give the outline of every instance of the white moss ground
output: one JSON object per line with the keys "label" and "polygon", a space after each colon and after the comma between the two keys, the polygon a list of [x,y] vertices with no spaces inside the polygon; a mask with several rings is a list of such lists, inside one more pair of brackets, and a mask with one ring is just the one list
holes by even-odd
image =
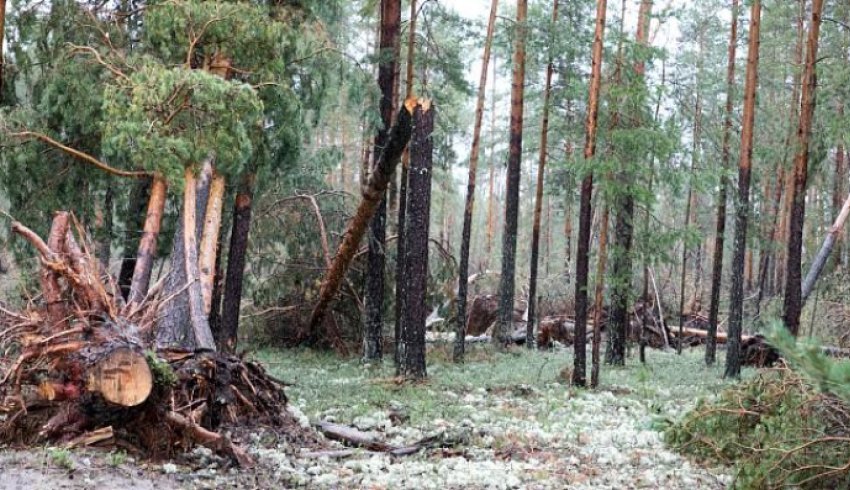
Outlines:
{"label": "white moss ground", "polygon": [[[571,389],[559,381],[559,371],[573,363],[568,351],[530,352],[523,349],[497,355],[481,347],[473,349],[466,364],[459,367],[445,361],[447,349],[436,348],[429,356],[429,383],[414,386],[393,384],[391,360],[378,367],[307,351],[261,352],[256,355],[278,376],[296,384],[288,390],[292,405],[311,420],[323,420],[354,425],[398,445],[410,444],[426,436],[435,435],[463,440],[462,452],[443,454],[436,452],[401,458],[364,454],[342,460],[293,457],[290,447],[256,448],[257,455],[282,483],[313,488],[430,489],[528,489],[726,488],[731,481],[729,468],[703,468],[666,448],[660,432],[663,420],[681,417],[699,398],[717,393],[726,384],[721,379],[722,355],[718,368],[705,368],[700,348],[681,355],[650,350],[647,368],[630,358],[627,368],[603,368],[601,389],[594,391]],[[391,422],[390,412],[410,415],[406,422]]]}

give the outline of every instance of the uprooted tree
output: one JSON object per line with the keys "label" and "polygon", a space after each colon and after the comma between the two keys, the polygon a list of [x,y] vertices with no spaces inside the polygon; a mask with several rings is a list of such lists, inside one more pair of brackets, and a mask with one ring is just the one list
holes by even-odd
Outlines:
{"label": "uprooted tree", "polygon": [[[259,365],[219,353],[216,340],[229,352],[235,347],[235,326],[225,326],[226,336],[214,336],[209,319],[215,307],[213,288],[226,183],[253,182],[255,173],[268,172],[294,158],[284,150],[296,149],[299,71],[293,60],[306,60],[324,35],[310,27],[309,15],[287,6],[268,6],[245,2],[150,2],[142,12],[130,13],[101,6],[57,2],[44,12],[45,19],[62,20],[46,41],[58,38],[51,67],[42,76],[46,94],[64,90],[71,102],[60,110],[72,110],[83,124],[45,108],[12,110],[0,125],[8,164],[24,172],[54,163],[83,162],[103,179],[133,178],[150,181],[147,210],[128,293],[122,290],[97,259],[83,225],[68,211],[56,212],[46,237],[17,221],[11,229],[38,251],[39,294],[16,311],[5,309],[0,314],[0,412],[8,413],[0,423],[0,440],[54,440],[84,444],[110,439],[152,455],[168,455],[191,440],[230,456],[241,465],[251,464],[247,454],[219,431],[221,427],[255,421],[286,430],[298,427],[287,413],[283,384],[266,374]],[[180,210],[167,274],[151,285],[168,189],[180,194]],[[98,84],[67,85],[71,73]],[[244,265],[244,258],[230,256],[228,263]],[[231,247],[230,252],[245,253],[245,247]]]}

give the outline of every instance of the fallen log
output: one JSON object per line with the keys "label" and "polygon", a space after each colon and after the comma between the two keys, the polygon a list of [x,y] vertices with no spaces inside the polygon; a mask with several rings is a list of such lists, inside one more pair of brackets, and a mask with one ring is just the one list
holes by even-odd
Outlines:
{"label": "fallen log", "polygon": [[[454,447],[461,441],[439,437],[427,437],[407,446],[395,446],[379,440],[366,433],[351,427],[328,422],[318,422],[314,426],[328,438],[342,443],[346,445],[364,449],[368,452],[379,453],[385,453],[395,456],[406,456],[418,453],[423,450],[437,448]],[[340,458],[356,454],[356,452],[337,451],[331,456]],[[330,456],[329,452],[319,452],[317,456],[312,457]]]}
{"label": "fallen log", "polygon": [[[850,349],[831,346],[820,346],[822,353],[830,357],[839,358],[850,358]],[[706,330],[690,328],[682,328],[685,337],[694,337],[702,339],[706,339],[708,335]],[[742,344],[760,339],[763,341],[764,337],[759,335],[742,335]],[[717,332],[716,337],[717,343],[724,344],[728,341],[728,333]],[[670,330],[676,337],[678,333],[674,328]]]}

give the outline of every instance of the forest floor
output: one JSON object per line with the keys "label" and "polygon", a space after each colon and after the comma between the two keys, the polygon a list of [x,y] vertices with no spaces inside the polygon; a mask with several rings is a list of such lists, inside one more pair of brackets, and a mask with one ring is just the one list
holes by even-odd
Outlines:
{"label": "forest floor", "polygon": [[0,450],[0,489],[119,488],[275,488],[466,489],[537,488],[616,489],[646,488],[725,489],[731,482],[731,468],[701,466],[666,448],[661,434],[666,421],[680,417],[702,397],[712,396],[722,390],[722,355],[717,367],[707,369],[702,361],[703,349],[687,350],[681,357],[672,352],[648,351],[648,366],[642,366],[632,357],[625,368],[603,368],[599,391],[576,390],[561,382],[561,371],[572,363],[569,351],[531,352],[519,348],[507,353],[495,353],[485,346],[473,346],[464,365],[449,363],[450,346],[437,346],[429,354],[429,380],[421,384],[397,383],[390,360],[379,367],[310,351],[260,351],[253,356],[267,365],[274,374],[294,384],[287,389],[292,408],[303,420],[335,422],[356,427],[390,443],[402,446],[429,437],[457,443],[452,449],[432,449],[406,458],[363,452],[344,459],[317,458],[259,431],[249,440],[250,450],[260,462],[255,471],[222,470],[222,462],[202,449],[180,460],[168,463],[139,462],[123,454],[48,448],[20,451]]}

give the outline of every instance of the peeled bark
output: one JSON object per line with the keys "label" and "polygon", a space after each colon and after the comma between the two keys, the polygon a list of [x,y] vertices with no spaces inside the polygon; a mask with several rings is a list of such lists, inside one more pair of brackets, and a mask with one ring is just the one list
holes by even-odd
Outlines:
{"label": "peeled bark", "polygon": [[801,280],[803,229],[805,214],[805,191],[807,182],[809,150],[815,107],[816,69],[823,0],[813,0],[812,13],[807,42],[805,70],[803,76],[800,119],[797,131],[797,152],[794,169],[794,186],[790,198],[792,209],[790,217],[783,319],[786,327],[794,336],[798,335],[803,302]]}
{"label": "peeled bark", "polygon": [[150,282],[151,274],[156,256],[158,236],[161,230],[162,221],[167,197],[167,184],[162,177],[157,176],[152,180],[146,215],[133,271],[133,276],[130,286],[130,291],[127,297],[128,304],[136,304],[142,301],[147,294]]}
{"label": "peeled bark", "polygon": [[[551,93],[551,86],[554,69],[552,51],[553,47],[550,43],[544,91],[543,113],[541,127],[541,136],[537,172],[535,199],[532,233],[530,273],[529,280],[528,313],[526,332],[526,347],[530,349],[534,347],[534,328],[536,316],[537,300],[537,286],[540,228],[542,209],[545,171],[548,147],[549,116]],[[554,0],[551,26],[554,31],[558,16],[558,0]]]}
{"label": "peeled bark", "polygon": [[469,259],[478,162],[480,149],[481,134],[489,60],[498,6],[498,0],[492,0],[488,24],[476,103],[475,120],[469,165],[466,201],[464,212],[460,255],[458,283],[456,333],[453,355],[454,362],[462,362],[464,358],[467,297],[468,291]]}
{"label": "peeled bark", "polygon": [[171,269],[165,284],[165,297],[173,298],[164,307],[165,309],[156,330],[157,345],[161,348],[169,346],[215,350],[215,344],[204,308],[200,279],[198,237],[201,236],[212,177],[212,165],[209,161],[204,163],[197,178],[192,167],[187,167],[184,178],[183,207],[176,232],[171,258]]}
{"label": "peeled bark", "polygon": [[500,298],[500,314],[494,330],[493,340],[497,345],[506,346],[512,327],[515,290],[516,253],[519,204],[519,194],[522,153],[523,117],[527,27],[526,23],[528,4],[527,0],[518,0],[516,22],[517,30],[514,49],[509,145],[508,168],[506,183],[505,208],[502,250],[502,264],[499,290]]}
{"label": "peeled bark", "polygon": [[[371,360],[382,359],[382,341],[386,229],[387,207],[385,194],[375,208],[371,219],[367,262],[364,322],[364,358]],[[401,17],[401,0],[381,0],[381,17],[379,51],[381,61],[378,70],[378,84],[381,92],[380,109],[382,124],[375,139],[375,147],[374,156],[379,155],[387,140],[387,131],[391,127],[397,77],[398,54]],[[380,162],[376,160],[373,164],[373,170]]]}
{"label": "peeled bark", "polygon": [[221,333],[218,344],[221,350],[227,352],[235,352],[238,340],[239,317],[243,287],[244,273],[252,213],[255,174],[249,173],[245,178],[241,188],[237,194],[234,203],[232,223],[222,306]]}
{"label": "peeled bark", "polygon": [[412,115],[415,108],[424,103],[413,99],[408,99],[396,117],[396,122],[377,162],[362,191],[362,200],[347,226],[333,262],[324,277],[320,291],[319,299],[312,313],[310,321],[310,335],[309,342],[314,343],[318,340],[319,328],[353,258],[370,220],[382,200],[394,171],[410,138],[412,129]]}
{"label": "peeled bark", "polygon": [[425,340],[425,322],[428,315],[426,296],[429,273],[428,264],[428,256],[431,186],[431,176],[433,149],[434,110],[428,102],[417,107],[414,114],[414,128],[410,146],[411,162],[409,177],[409,186],[410,200],[408,204],[407,223],[409,227],[406,234],[405,281],[406,281],[405,320],[402,325],[401,338],[398,344],[398,375],[411,379],[420,379],[426,377]]}
{"label": "peeled bark", "polygon": [[[587,313],[587,294],[591,220],[591,202],[593,190],[593,174],[591,170],[584,178],[581,185],[581,191],[579,217],[579,232],[577,248],[575,308],[576,312],[575,327],[576,331],[574,347],[574,368],[572,374],[572,384],[583,387],[586,383],[586,343]],[[590,160],[595,157],[599,99],[601,83],[601,72],[607,0],[598,0],[592,54],[592,62],[587,115],[584,155],[585,161]]]}
{"label": "peeled bark", "polygon": [[739,169],[738,198],[736,213],[734,252],[731,275],[732,281],[730,296],[730,308],[728,334],[729,339],[724,377],[740,377],[741,361],[741,345],[744,286],[744,266],[746,250],[746,238],[749,210],[750,179],[753,147],[753,138],[755,114],[755,101],[758,82],[761,0],[754,0],[751,7],[751,15],[745,88],[744,109],[742,121],[742,136]]}
{"label": "peeled bark", "polygon": [[199,266],[203,303],[205,315],[209,316],[211,310],[215,276],[215,266],[218,255],[218,248],[221,226],[225,187],[224,176],[214,175],[212,180],[204,218],[204,223],[199,246]]}

